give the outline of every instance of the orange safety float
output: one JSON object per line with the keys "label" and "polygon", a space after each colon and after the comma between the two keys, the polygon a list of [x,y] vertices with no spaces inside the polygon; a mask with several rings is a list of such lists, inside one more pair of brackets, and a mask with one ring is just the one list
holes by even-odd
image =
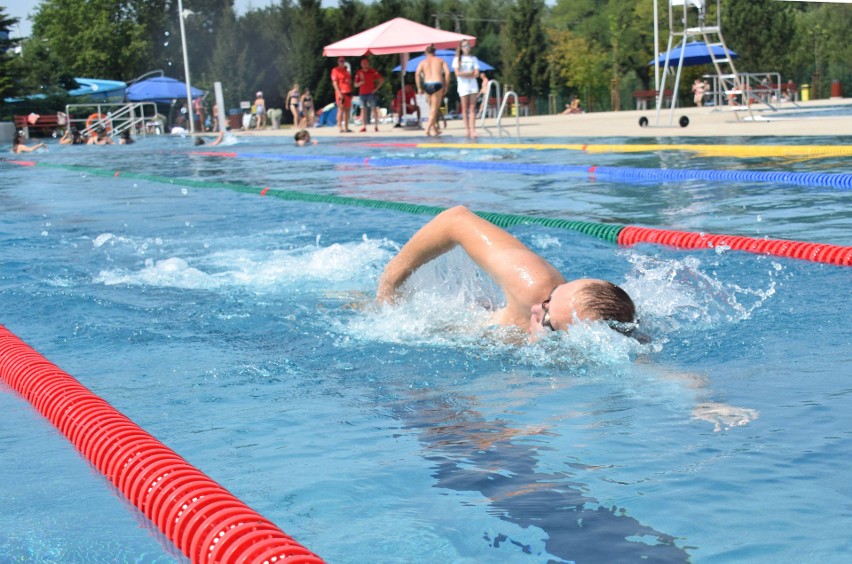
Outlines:
{"label": "orange safety float", "polygon": [[108,134],[112,129],[110,122],[105,120],[107,120],[107,116],[96,112],[87,117],[86,124],[86,129],[91,129],[93,124],[98,121],[103,121],[104,123],[105,130]]}

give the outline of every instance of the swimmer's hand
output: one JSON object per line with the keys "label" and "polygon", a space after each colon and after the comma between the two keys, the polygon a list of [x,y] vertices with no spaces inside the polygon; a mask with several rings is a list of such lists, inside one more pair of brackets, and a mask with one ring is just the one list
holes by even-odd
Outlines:
{"label": "swimmer's hand", "polygon": [[737,426],[743,426],[755,420],[759,417],[759,411],[747,408],[740,408],[724,404],[712,402],[698,404],[693,411],[693,418],[696,419],[706,421],[714,425],[714,432],[718,432],[722,430],[729,430]]}
{"label": "swimmer's hand", "polygon": [[392,284],[388,283],[384,278],[380,281],[376,293],[376,301],[380,304],[396,304],[399,298],[396,287]]}

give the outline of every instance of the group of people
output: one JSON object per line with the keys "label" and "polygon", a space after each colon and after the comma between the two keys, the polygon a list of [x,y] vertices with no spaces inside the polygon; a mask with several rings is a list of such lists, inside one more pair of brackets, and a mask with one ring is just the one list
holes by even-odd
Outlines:
{"label": "group of people", "polygon": [[314,101],[310,89],[306,87],[303,92],[300,92],[300,85],[296,82],[287,94],[285,104],[285,109],[288,109],[292,115],[294,127],[303,129],[314,124],[315,118]]}
{"label": "group of people", "polygon": [[[116,143],[108,132],[103,128],[98,128],[90,130],[87,134],[74,128],[67,128],[59,140],[59,145],[107,145]],[[12,153],[18,154],[27,152],[31,152],[46,147],[46,143],[38,143],[34,145],[27,145],[25,136],[23,131],[17,131],[14,136],[12,142]],[[135,143],[128,128],[120,133],[117,143],[122,145]]]}
{"label": "group of people", "polygon": [[[461,112],[467,138],[476,139],[475,121],[478,95],[483,94],[487,96],[487,77],[481,75],[478,60],[471,52],[472,47],[469,41],[464,40],[460,44],[453,59],[452,66],[456,75],[457,91],[460,100]],[[415,72],[415,79],[418,93],[426,95],[429,103],[430,112],[426,127],[426,136],[436,136],[441,134],[438,124],[444,97],[448,90],[450,71],[446,61],[436,55],[436,48],[432,44],[425,49],[425,58],[418,66]],[[481,76],[483,80],[482,89],[477,81]]]}
{"label": "group of people", "polygon": [[[341,133],[350,132],[349,121],[355,87],[361,102],[361,132],[366,132],[368,116],[372,117],[375,131],[379,131],[379,116],[376,95],[384,80],[380,73],[371,67],[368,57],[363,58],[353,80],[345,58],[339,56],[336,67],[331,71],[331,79],[335,94],[337,109],[337,125]],[[426,136],[436,136],[442,134],[438,124],[443,117],[441,109],[450,82],[450,69],[445,60],[437,56],[434,44],[425,49],[425,57],[415,71],[416,92],[427,97],[430,110],[426,125]],[[479,61],[471,52],[472,47],[469,41],[465,40],[460,43],[452,64],[457,80],[457,91],[461,104],[461,114],[465,127],[467,138],[476,139],[475,120],[478,96],[486,89],[487,77],[480,74]],[[421,114],[410,85],[406,85],[404,90],[399,91],[393,104],[395,111],[416,114],[419,122]],[[481,77],[484,81],[481,89],[478,81]]]}
{"label": "group of people", "polygon": [[379,132],[379,114],[377,98],[377,93],[384,82],[382,75],[370,65],[369,59],[365,57],[361,59],[359,68],[353,80],[345,58],[339,56],[336,67],[331,71],[331,79],[335,94],[335,102],[337,106],[337,125],[340,133],[352,132],[349,128],[349,123],[354,91],[353,88],[357,88],[361,106],[360,117],[362,126],[359,132],[367,132],[367,117],[371,115],[374,131]]}

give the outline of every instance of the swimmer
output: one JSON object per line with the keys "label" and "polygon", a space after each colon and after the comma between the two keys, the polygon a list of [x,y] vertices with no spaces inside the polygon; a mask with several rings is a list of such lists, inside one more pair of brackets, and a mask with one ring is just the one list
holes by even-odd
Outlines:
{"label": "swimmer", "polygon": [[12,149],[11,148],[12,153],[18,154],[26,152],[31,152],[47,146],[43,143],[39,143],[35,145],[31,146],[26,145],[22,131],[18,131],[13,138]]}
{"label": "swimmer", "polygon": [[126,145],[132,144],[136,141],[131,137],[131,133],[129,129],[124,129],[120,135],[119,144]]}
{"label": "swimmer", "polygon": [[629,335],[635,326],[635,305],[625,291],[610,282],[596,279],[581,279],[569,281],[548,262],[528,248],[515,237],[462,206],[458,206],[441,213],[420,229],[387,265],[379,281],[376,298],[381,303],[396,302],[401,285],[420,267],[459,245],[501,288],[507,304],[493,315],[493,323],[517,327],[536,337],[547,331],[567,330],[576,320],[588,321],[605,320],[613,329]]}
{"label": "swimmer", "polygon": [[[221,144],[224,138],[225,133],[224,131],[220,131],[217,136],[215,140],[208,145],[213,146]],[[196,137],[194,143],[197,146],[204,145],[206,144],[205,140],[201,137]]]}
{"label": "swimmer", "polygon": [[317,140],[312,140],[309,132],[303,129],[297,132],[294,137],[296,145],[301,147],[309,144],[317,144]]}

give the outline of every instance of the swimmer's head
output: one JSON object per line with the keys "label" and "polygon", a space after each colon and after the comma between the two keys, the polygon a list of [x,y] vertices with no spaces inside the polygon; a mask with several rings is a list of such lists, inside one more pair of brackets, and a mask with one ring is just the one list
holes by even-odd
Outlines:
{"label": "swimmer's head", "polygon": [[580,279],[556,286],[547,299],[531,308],[530,333],[536,333],[545,330],[566,330],[575,320],[596,321],[605,321],[614,329],[625,334],[629,334],[636,317],[635,305],[627,293],[621,288],[607,281],[594,279]]}
{"label": "swimmer's head", "polygon": [[434,54],[436,51],[436,49],[434,45],[430,45],[426,47],[425,52],[430,54]]}
{"label": "swimmer's head", "polygon": [[194,144],[197,146],[203,145],[205,144],[205,140],[204,139],[200,137],[196,137],[194,141]]}
{"label": "swimmer's head", "polygon": [[303,143],[307,143],[311,141],[310,133],[304,129],[297,132],[294,136],[294,138],[297,143],[301,142]]}

